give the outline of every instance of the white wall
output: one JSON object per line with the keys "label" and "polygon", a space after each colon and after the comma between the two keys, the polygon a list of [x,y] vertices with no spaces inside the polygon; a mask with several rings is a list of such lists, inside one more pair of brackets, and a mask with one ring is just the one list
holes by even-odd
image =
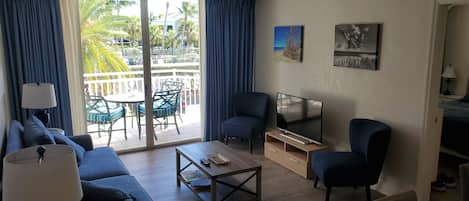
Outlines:
{"label": "white wall", "polygon": [[445,52],[445,65],[452,64],[455,68],[457,74],[457,78],[452,83],[450,86],[451,92],[457,95],[463,96],[466,95],[469,78],[469,6],[456,6],[451,9],[449,13],[448,19],[447,30],[447,38]]}
{"label": "white wall", "polygon": [[8,93],[7,87],[6,72],[6,67],[4,57],[3,38],[1,29],[1,25],[0,27],[0,145],[2,145],[4,140],[6,129],[10,119],[10,115],[7,92]]}
{"label": "white wall", "polygon": [[[391,194],[417,188],[418,154],[420,140],[423,134],[426,87],[429,68],[429,54],[433,15],[433,2],[426,0],[394,0],[390,1],[362,0],[297,0],[293,1],[277,0],[257,0],[256,21],[256,75],[255,80],[256,90],[266,92],[272,95],[279,91],[301,96],[317,98],[324,101],[325,105],[324,115],[326,140],[338,149],[348,149],[348,122],[355,117],[373,118],[389,124],[393,129],[392,138],[380,183],[374,187],[384,193]],[[335,25],[341,23],[383,23],[381,63],[379,71],[372,71],[333,67],[334,29]],[[273,61],[273,27],[277,25],[305,25],[304,50],[304,63],[294,64]]]}

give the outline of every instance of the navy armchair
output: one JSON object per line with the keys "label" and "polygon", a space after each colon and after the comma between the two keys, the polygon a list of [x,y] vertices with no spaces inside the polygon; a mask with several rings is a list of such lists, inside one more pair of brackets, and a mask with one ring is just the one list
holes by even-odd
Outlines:
{"label": "navy armchair", "polygon": [[249,142],[249,149],[252,154],[253,144],[253,139],[258,136],[264,133],[267,119],[268,108],[269,100],[269,95],[262,93],[240,93],[235,95],[233,99],[234,113],[235,113],[234,117],[224,121],[222,124],[222,132],[225,138],[225,143],[228,144],[229,137],[237,137],[245,139],[247,138]]}
{"label": "navy armchair", "polygon": [[326,195],[326,201],[329,201],[332,186],[333,187],[339,187],[350,186],[352,187],[365,186],[366,192],[367,200],[371,201],[370,185],[373,185],[377,183],[381,172],[390,139],[391,128],[383,123],[377,121],[364,119],[355,119],[350,122],[350,136],[351,152],[321,152],[312,154],[312,168],[316,175],[314,186],[316,189],[318,181],[320,179],[327,188]]}

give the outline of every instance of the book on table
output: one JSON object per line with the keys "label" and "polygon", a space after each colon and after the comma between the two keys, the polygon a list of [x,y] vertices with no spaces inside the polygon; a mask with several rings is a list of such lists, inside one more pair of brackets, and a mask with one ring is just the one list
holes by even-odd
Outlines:
{"label": "book on table", "polygon": [[206,179],[207,177],[204,173],[199,170],[185,170],[179,174],[181,175],[181,176],[184,181],[189,183],[196,180],[202,179]]}

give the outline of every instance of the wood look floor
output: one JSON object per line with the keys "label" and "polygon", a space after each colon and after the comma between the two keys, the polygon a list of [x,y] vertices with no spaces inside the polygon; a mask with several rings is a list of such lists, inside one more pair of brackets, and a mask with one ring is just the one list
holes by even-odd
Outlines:
{"label": "wood look floor", "polygon": [[[119,155],[131,173],[142,185],[155,201],[195,201],[199,199],[187,188],[183,184],[179,189],[176,185],[176,176],[175,147],[168,147],[149,151]],[[263,157],[262,145],[258,144],[254,152],[255,160],[263,165],[262,176],[263,200],[274,201],[320,201],[324,200],[325,192],[324,186],[314,190],[312,181],[303,178],[275,163]],[[366,200],[364,187],[356,190],[352,188],[334,188],[332,191],[331,201],[362,201]],[[236,192],[229,200],[235,201],[254,200],[252,196],[241,192]],[[242,151],[248,151],[247,142],[233,142],[229,146]],[[254,180],[247,183],[247,188],[254,191],[256,189]],[[375,199],[382,196],[380,193],[373,191],[372,195]],[[241,175],[233,179],[239,181],[249,175]],[[223,192],[229,189],[222,189]]]}

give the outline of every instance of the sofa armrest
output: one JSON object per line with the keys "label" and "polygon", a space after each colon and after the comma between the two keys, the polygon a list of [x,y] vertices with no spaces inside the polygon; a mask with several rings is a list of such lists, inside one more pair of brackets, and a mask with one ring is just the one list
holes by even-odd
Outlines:
{"label": "sofa armrest", "polygon": [[87,151],[93,150],[93,144],[92,139],[90,135],[79,135],[75,136],[70,136],[69,138],[76,143],[80,145]]}

